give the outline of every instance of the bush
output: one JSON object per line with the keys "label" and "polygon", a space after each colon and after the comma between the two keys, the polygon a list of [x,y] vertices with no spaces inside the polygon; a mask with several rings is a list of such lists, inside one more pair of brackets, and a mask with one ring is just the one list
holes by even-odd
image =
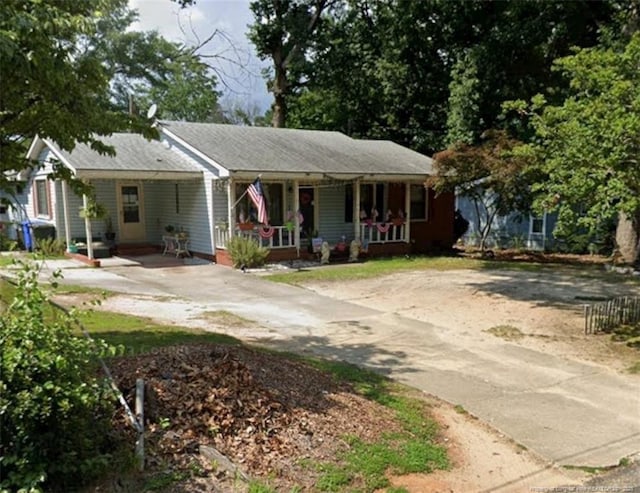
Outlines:
{"label": "bush", "polygon": [[53,311],[37,282],[38,273],[33,265],[25,264],[18,277],[18,283],[13,300],[0,321],[0,345],[2,352],[0,363],[0,468],[0,491],[41,491],[67,491],[102,474],[109,467],[110,419],[114,408],[112,395],[104,380],[97,377],[96,351],[106,349],[103,343],[97,346],[86,338],[74,336],[72,329],[74,320],[71,316]]}
{"label": "bush", "polygon": [[43,238],[36,241],[36,249],[46,257],[63,257],[66,250],[66,245],[64,241],[60,239],[48,238]]}
{"label": "bush", "polygon": [[228,250],[235,268],[246,267],[257,267],[263,265],[266,261],[269,251],[267,248],[260,246],[258,242],[252,238],[240,236],[235,236],[228,241]]}

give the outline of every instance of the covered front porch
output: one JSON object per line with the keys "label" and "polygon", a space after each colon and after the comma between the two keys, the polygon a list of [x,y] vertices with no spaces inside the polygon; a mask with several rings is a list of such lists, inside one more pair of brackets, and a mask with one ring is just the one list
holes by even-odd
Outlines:
{"label": "covered front porch", "polygon": [[257,223],[251,202],[245,193],[252,180],[239,177],[227,179],[224,185],[227,192],[226,217],[216,222],[215,229],[216,261],[229,264],[227,248],[230,237],[237,236],[252,238],[262,246],[270,249],[270,261],[289,260],[308,257],[319,252],[319,245],[326,241],[332,249],[337,245],[348,245],[354,240],[358,240],[363,250],[375,255],[408,253],[412,241],[411,228],[415,223],[427,221],[429,192],[424,185],[424,179],[402,181],[359,176],[338,179],[323,177],[311,180],[263,177],[262,182],[268,206],[269,225]]}

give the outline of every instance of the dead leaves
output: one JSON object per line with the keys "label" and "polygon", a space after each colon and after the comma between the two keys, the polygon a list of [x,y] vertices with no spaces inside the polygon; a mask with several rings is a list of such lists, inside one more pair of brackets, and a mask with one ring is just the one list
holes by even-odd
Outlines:
{"label": "dead leaves", "polygon": [[[187,345],[163,348],[144,355],[119,359],[112,364],[112,372],[128,401],[132,403],[136,378],[143,378],[145,382],[145,410],[147,437],[147,461],[151,466],[171,464],[180,469],[193,468],[193,461],[200,457],[200,450],[215,449],[243,472],[255,477],[277,477],[283,486],[311,484],[314,473],[300,466],[297,459],[303,457],[326,461],[335,460],[337,448],[344,447],[340,437],[350,434],[368,439],[394,426],[386,410],[352,393],[349,389],[337,385],[331,377],[304,364],[266,353],[235,346]],[[223,474],[205,460],[199,467],[217,481],[224,480]]]}

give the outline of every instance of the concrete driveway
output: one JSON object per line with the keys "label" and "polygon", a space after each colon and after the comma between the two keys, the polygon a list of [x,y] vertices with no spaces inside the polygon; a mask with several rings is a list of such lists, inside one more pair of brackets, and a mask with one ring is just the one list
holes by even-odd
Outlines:
{"label": "concrete driveway", "polygon": [[[166,266],[107,265],[101,269],[74,268],[73,262],[64,267],[65,282],[102,287],[124,292],[163,296],[171,295],[206,306],[210,310],[227,310],[266,326],[279,333],[278,348],[309,352],[369,367],[423,391],[464,407],[468,411],[543,457],[562,465],[587,466],[617,465],[619,459],[640,452],[640,377],[617,374],[603,367],[564,359],[497,339],[471,343],[455,337],[455,333],[447,328],[321,296],[304,289],[270,282],[257,276],[210,264]],[[51,262],[49,268],[59,266]]]}

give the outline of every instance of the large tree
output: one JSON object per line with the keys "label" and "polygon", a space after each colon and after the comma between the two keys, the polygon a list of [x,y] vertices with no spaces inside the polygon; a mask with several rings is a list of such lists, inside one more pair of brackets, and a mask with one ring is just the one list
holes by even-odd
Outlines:
{"label": "large tree", "polygon": [[[577,50],[575,54],[558,60],[556,66],[570,81],[570,95],[560,104],[548,104],[542,96],[534,98],[532,107],[534,111],[531,122],[538,138],[530,145],[522,148],[521,152],[537,159],[538,168],[545,176],[533,187],[540,195],[537,204],[540,209],[558,210],[558,227],[561,232],[571,232],[581,228],[596,235],[604,224],[618,217],[618,249],[627,263],[638,263],[640,248],[640,105],[640,33],[635,33],[627,44]],[[524,103],[516,102],[510,108],[525,111]]]}
{"label": "large tree", "polygon": [[287,118],[287,100],[292,91],[300,82],[302,67],[306,62],[307,52],[314,43],[314,38],[322,22],[323,13],[338,0],[253,0],[250,5],[256,21],[251,27],[249,37],[256,47],[258,55],[263,59],[271,59],[273,69],[268,74],[268,86],[274,97],[272,126],[277,127],[285,127]]}
{"label": "large tree", "polygon": [[589,46],[596,42],[599,25],[610,20],[614,10],[608,1],[535,2],[515,0],[510,2],[455,2],[435,0],[342,0],[326,12],[321,28],[314,33],[299,79],[305,83],[294,86],[289,94],[290,120],[293,126],[339,130],[357,137],[387,138],[426,153],[433,153],[459,140],[469,143],[476,141],[485,130],[499,126],[502,101],[517,98],[528,98],[549,87],[558,88],[562,83],[561,77],[551,71],[552,59],[569,53],[570,45]]}
{"label": "large tree", "polygon": [[25,160],[25,143],[36,134],[54,141],[63,149],[71,150],[77,142],[87,143],[99,151],[109,150],[100,141],[100,137],[116,131],[129,130],[153,134],[145,120],[126,114],[115,107],[111,98],[110,85],[113,75],[104,57],[104,51],[96,48],[96,40],[100,32],[100,26],[108,12],[122,10],[126,5],[126,0],[98,0],[90,2],[78,2],[74,0],[62,0],[55,2],[41,2],[33,0],[18,0],[2,3],[0,10],[0,166],[3,180],[8,170],[19,170],[28,165]]}
{"label": "large tree", "polygon": [[436,173],[427,183],[438,191],[456,191],[469,197],[474,205],[476,230],[480,235],[480,250],[484,251],[495,217],[513,212],[528,212],[531,204],[530,193],[531,178],[528,174],[529,156],[512,152],[522,143],[510,137],[505,131],[488,131],[483,134],[479,143],[475,145],[462,144],[435,154],[434,159]]}

